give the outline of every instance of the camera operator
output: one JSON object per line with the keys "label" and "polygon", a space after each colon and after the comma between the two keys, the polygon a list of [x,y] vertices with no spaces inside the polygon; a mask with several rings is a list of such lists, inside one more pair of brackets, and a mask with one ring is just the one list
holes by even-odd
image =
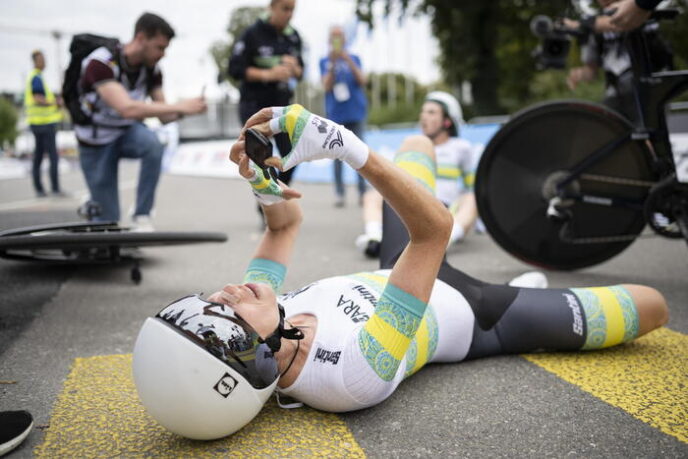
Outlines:
{"label": "camera operator", "polygon": [[[622,114],[633,122],[637,117],[633,94],[633,76],[631,66],[631,60],[624,43],[624,38],[613,21],[615,16],[600,15],[585,18],[580,21],[564,19],[563,24],[566,28],[587,30],[591,31],[581,47],[581,59],[584,65],[570,69],[567,78],[567,84],[571,90],[575,90],[579,83],[592,81],[597,78],[601,68],[604,72],[606,88],[603,103]],[[669,47],[659,35],[658,24],[654,22],[648,22],[642,27],[649,49],[653,71],[665,70],[673,68],[673,56]],[[597,0],[601,10],[618,7],[618,3],[611,0]]]}

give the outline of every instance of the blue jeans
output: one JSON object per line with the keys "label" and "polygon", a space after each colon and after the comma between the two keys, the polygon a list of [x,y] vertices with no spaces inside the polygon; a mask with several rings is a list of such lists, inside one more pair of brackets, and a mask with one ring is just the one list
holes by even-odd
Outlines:
{"label": "blue jeans", "polygon": [[41,164],[43,160],[44,153],[48,153],[50,164],[49,172],[52,192],[60,192],[58,177],[58,164],[59,158],[56,146],[56,123],[41,125],[31,125],[30,127],[35,139],[35,147],[33,159],[32,170],[34,188],[37,193],[43,193],[44,191],[41,179]]}
{"label": "blue jeans", "polygon": [[164,148],[155,134],[141,123],[135,123],[126,129],[123,135],[110,144],[98,146],[79,145],[81,167],[89,189],[92,199],[101,205],[101,215],[94,220],[99,221],[119,221],[120,217],[118,186],[118,166],[120,158],[136,158],[141,160],[134,216],[149,215],[154,203],[155,193],[161,170],[162,157]]}
{"label": "blue jeans", "polygon": [[[334,160],[334,171],[335,189],[337,196],[343,198],[345,195],[345,186],[343,180],[343,163],[338,160]],[[363,140],[363,137],[365,125],[365,121],[357,121],[359,122],[343,123],[343,126],[352,131],[359,139]],[[359,196],[362,196],[366,190],[366,184],[365,180],[361,175],[357,173],[357,181]]]}

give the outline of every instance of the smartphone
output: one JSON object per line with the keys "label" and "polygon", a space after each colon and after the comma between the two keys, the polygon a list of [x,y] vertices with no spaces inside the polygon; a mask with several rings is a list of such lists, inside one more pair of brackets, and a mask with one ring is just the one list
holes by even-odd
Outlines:
{"label": "smartphone", "polygon": [[337,52],[341,51],[342,47],[342,42],[341,38],[337,37],[333,37],[332,40],[332,47],[335,52]]}
{"label": "smartphone", "polygon": [[257,166],[261,168],[266,179],[270,179],[271,176],[274,180],[277,180],[278,175],[274,168],[268,167],[264,161],[273,156],[273,145],[269,138],[268,138],[255,129],[250,128],[246,130],[245,137],[245,151],[248,156]]}

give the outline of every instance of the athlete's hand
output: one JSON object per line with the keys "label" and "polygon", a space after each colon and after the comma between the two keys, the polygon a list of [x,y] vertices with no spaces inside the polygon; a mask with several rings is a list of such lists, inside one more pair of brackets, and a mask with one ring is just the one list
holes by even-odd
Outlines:
{"label": "athlete's hand", "polygon": [[272,118],[269,122],[254,126],[264,133],[266,129],[273,135],[282,132],[287,133],[291,142],[292,150],[289,154],[282,158],[273,157],[264,162],[281,170],[288,170],[303,162],[326,158],[343,160],[355,169],[361,168],[368,159],[369,149],[353,132],[334,122],[313,114],[297,104],[285,107],[271,107],[270,112]]}
{"label": "athlete's hand", "polygon": [[269,206],[282,201],[302,197],[301,193],[290,188],[281,181],[276,181],[265,178],[261,169],[256,166],[248,157],[244,152],[245,142],[239,141],[232,146],[230,153],[230,159],[238,165],[240,175],[248,181],[258,202],[264,205]]}
{"label": "athlete's hand", "polygon": [[271,136],[268,123],[273,117],[273,107],[266,107],[257,112],[250,117],[245,124],[240,134],[239,139],[240,141],[244,140],[246,130],[250,128],[254,128],[266,136]]}

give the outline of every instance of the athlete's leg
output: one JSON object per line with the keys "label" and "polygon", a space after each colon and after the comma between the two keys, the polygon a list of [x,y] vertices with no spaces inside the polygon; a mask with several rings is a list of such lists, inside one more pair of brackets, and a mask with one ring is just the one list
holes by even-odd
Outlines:
{"label": "athlete's leg", "polygon": [[[533,289],[486,285],[481,289],[482,295],[478,301],[468,300],[477,317],[485,307],[497,314],[492,317],[497,319],[492,326],[485,322],[475,324],[473,338],[467,358],[477,358],[491,355],[530,352],[539,350],[566,351],[599,349],[627,342],[645,334],[665,324],[668,319],[668,310],[664,298],[657,290],[644,286],[623,284],[616,286],[588,288],[558,289]],[[502,295],[495,295],[495,287],[502,291]]]}
{"label": "athlete's leg", "polygon": [[456,242],[462,240],[469,232],[473,227],[478,217],[477,206],[474,193],[469,192],[460,195],[449,208],[454,218],[454,225],[450,239],[450,243]]}
{"label": "athlete's leg", "polygon": [[[431,141],[427,137],[420,135],[416,135],[405,138],[394,159],[395,164],[408,172],[434,194],[436,170],[434,148]],[[383,235],[380,252],[380,268],[387,268],[391,267],[409,242],[409,238],[407,230],[395,212],[388,204],[384,202],[383,209]]]}
{"label": "athlete's leg", "polygon": [[375,258],[379,257],[380,247],[382,236],[382,213],[383,199],[381,194],[372,187],[364,193],[362,199],[363,203],[362,214],[364,226],[364,233],[357,237],[355,243],[356,247],[363,251],[365,255],[371,258]]}
{"label": "athlete's leg", "polygon": [[646,334],[666,324],[669,319],[669,310],[664,296],[657,290],[647,286],[632,284],[622,284],[621,286],[629,292],[635,305],[638,316],[639,325],[638,328],[638,337]]}

